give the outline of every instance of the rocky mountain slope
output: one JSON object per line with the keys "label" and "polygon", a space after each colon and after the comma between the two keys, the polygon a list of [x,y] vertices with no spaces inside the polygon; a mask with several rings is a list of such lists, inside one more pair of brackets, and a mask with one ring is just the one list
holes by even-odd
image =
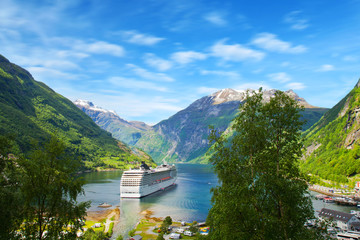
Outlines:
{"label": "rocky mountain slope", "polygon": [[137,141],[141,136],[141,133],[146,131],[151,130],[151,126],[144,124],[146,123],[135,121],[127,121],[119,117],[114,111],[102,109],[102,108],[95,105],[89,101],[79,99],[74,102],[74,104],[94,120],[97,125],[111,133],[113,137],[130,145],[135,145]]}
{"label": "rocky mountain slope", "polygon": [[306,140],[305,144],[307,151],[302,167],[305,171],[314,175],[319,176],[324,179],[333,180],[337,182],[346,182],[354,176],[360,173],[360,79],[353,90],[331,109],[315,124],[305,133]]}
{"label": "rocky mountain slope", "polygon": [[[112,138],[111,134],[103,130],[92,121],[85,113],[80,110],[69,100],[57,93],[41,82],[35,81],[29,72],[22,68],[10,62],[0,54],[0,134],[6,136],[11,135],[15,137],[16,143],[20,153],[27,153],[31,151],[33,141],[41,143],[49,140],[51,134],[56,134],[57,137],[64,141],[67,146],[69,151],[85,160],[89,165],[94,166],[94,162],[104,166],[102,159],[108,157],[122,161],[139,161],[144,158],[135,156],[129,148],[124,144]],[[152,161],[149,157],[147,161]]]}
{"label": "rocky mountain slope", "polygon": [[[245,91],[238,91],[231,89],[224,89],[197,100],[185,109],[151,127],[146,125],[141,129],[115,115],[108,111],[106,114],[103,109],[97,110],[89,105],[86,107],[79,102],[75,104],[89,115],[100,126],[104,129],[112,133],[114,137],[120,139],[129,144],[133,145],[142,149],[151,155],[154,160],[158,162],[165,160],[171,162],[198,162],[202,160],[209,147],[208,137],[210,132],[209,125],[220,131],[224,131],[229,127],[232,120],[237,114],[239,104],[245,99]],[[319,119],[327,109],[323,108],[318,108],[310,105],[306,101],[291,90],[285,92],[297,100],[307,109],[303,112],[303,117],[308,120],[307,127],[309,127]],[[267,100],[274,94],[276,90],[268,90],[264,92],[264,99]]]}

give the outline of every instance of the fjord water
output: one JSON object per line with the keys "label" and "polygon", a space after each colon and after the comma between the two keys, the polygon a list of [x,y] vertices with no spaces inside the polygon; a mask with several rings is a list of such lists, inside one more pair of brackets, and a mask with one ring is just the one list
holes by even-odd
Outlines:
{"label": "fjord water", "polygon": [[100,172],[95,172],[83,174],[83,177],[86,182],[84,187],[85,195],[79,197],[79,201],[92,201],[90,211],[103,210],[97,206],[104,202],[115,206],[119,206],[121,211],[120,224],[114,228],[114,233],[123,233],[132,229],[140,217],[140,213],[145,210],[149,210],[153,211],[153,216],[158,217],[162,217],[171,216],[174,220],[193,221],[204,222],[211,206],[210,203],[211,196],[210,189],[217,184],[217,178],[212,169],[211,165],[187,164],[177,164],[177,168],[178,174],[175,186],[171,187],[165,191],[161,191],[140,199],[120,199],[120,182],[122,171]]}
{"label": "fjord water", "polygon": [[[79,201],[92,201],[90,211],[104,210],[98,207],[101,203],[105,202],[114,206],[119,206],[121,211],[120,224],[116,225],[114,229],[114,237],[118,234],[124,234],[132,229],[141,216],[141,212],[145,210],[149,210],[153,211],[153,216],[158,217],[163,217],[170,216],[177,221],[196,221],[200,222],[205,221],[211,205],[210,201],[211,197],[210,189],[217,185],[217,178],[214,173],[211,165],[189,164],[177,164],[178,176],[175,186],[165,190],[140,199],[120,199],[120,182],[122,171],[99,172],[95,172],[83,174],[84,180],[87,182],[84,187],[85,195],[79,197]],[[322,201],[313,199],[313,203],[314,209],[318,211],[324,207],[340,211],[347,212],[354,208],[325,203]],[[314,197],[317,193],[311,192]]]}

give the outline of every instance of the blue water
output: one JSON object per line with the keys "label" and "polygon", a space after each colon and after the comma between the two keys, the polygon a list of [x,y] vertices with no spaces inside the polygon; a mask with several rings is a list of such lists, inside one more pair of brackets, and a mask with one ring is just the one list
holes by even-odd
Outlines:
{"label": "blue water", "polygon": [[132,229],[141,216],[140,213],[145,210],[152,210],[154,217],[162,217],[171,216],[173,220],[190,222],[195,221],[201,222],[205,220],[211,205],[210,201],[211,197],[210,189],[217,184],[217,178],[210,165],[184,164],[178,164],[177,167],[178,174],[175,186],[165,190],[140,199],[120,199],[120,182],[122,171],[88,173],[83,175],[84,179],[87,183],[84,187],[85,195],[79,197],[79,201],[86,201],[91,200],[92,204],[89,210],[93,211],[104,210],[97,206],[104,202],[120,207],[121,215],[120,223],[114,228],[114,232],[122,234]]}
{"label": "blue water", "polygon": [[[132,229],[141,216],[141,212],[145,210],[149,210],[153,211],[153,216],[158,217],[162,217],[171,216],[173,220],[190,222],[195,221],[201,222],[205,221],[209,210],[211,207],[211,194],[210,189],[217,185],[217,178],[210,165],[182,164],[177,164],[178,175],[176,186],[172,187],[167,190],[155,193],[149,196],[139,199],[120,199],[120,182],[122,171],[100,172],[88,173],[83,175],[84,179],[87,183],[84,187],[85,195],[79,197],[79,201],[86,201],[91,200],[92,204],[89,210],[93,211],[104,210],[97,206],[104,202],[111,204],[114,207],[118,206],[121,212],[120,223],[114,227],[114,236],[121,234],[123,235]],[[340,211],[347,212],[354,208],[347,207],[334,204],[327,204],[322,201],[313,199],[314,210],[318,211],[324,207]],[[314,196],[318,193],[310,193]]]}

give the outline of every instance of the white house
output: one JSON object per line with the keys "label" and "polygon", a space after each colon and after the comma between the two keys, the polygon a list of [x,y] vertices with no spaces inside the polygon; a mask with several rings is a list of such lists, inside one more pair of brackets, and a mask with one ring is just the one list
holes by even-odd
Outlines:
{"label": "white house", "polygon": [[181,235],[177,233],[171,233],[169,238],[172,239],[180,239]]}
{"label": "white house", "polygon": [[356,216],[351,214],[333,210],[332,209],[322,208],[319,214],[319,217],[324,219],[324,218],[333,220],[337,225],[337,227],[338,227],[344,230],[351,230],[358,229],[360,226],[360,221]]}

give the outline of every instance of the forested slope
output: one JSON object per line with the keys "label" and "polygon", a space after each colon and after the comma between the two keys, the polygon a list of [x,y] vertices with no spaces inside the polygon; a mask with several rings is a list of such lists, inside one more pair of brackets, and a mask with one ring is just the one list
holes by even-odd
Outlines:
{"label": "forested slope", "polygon": [[307,150],[305,155],[305,159],[302,165],[302,169],[307,172],[325,179],[332,180],[338,182],[348,182],[349,178],[355,176],[360,173],[360,89],[360,80],[351,92],[346,96],[305,133],[305,146]]}
{"label": "forested slope", "polygon": [[[112,138],[111,134],[103,130],[99,127],[84,113],[75,106],[72,102],[51,89],[43,83],[34,80],[30,73],[24,69],[16,65],[11,63],[4,57],[0,55],[0,135],[10,135],[15,137],[18,149],[18,153],[23,153],[27,154],[31,149],[33,143],[37,142],[41,144],[49,139],[51,134],[55,134],[60,139],[65,142],[68,148],[74,155],[79,156],[84,160],[91,162],[100,161],[100,158],[109,157],[113,156],[122,161],[131,161],[140,160],[140,157],[135,156],[127,146]],[[145,157],[151,161],[149,157]]]}

